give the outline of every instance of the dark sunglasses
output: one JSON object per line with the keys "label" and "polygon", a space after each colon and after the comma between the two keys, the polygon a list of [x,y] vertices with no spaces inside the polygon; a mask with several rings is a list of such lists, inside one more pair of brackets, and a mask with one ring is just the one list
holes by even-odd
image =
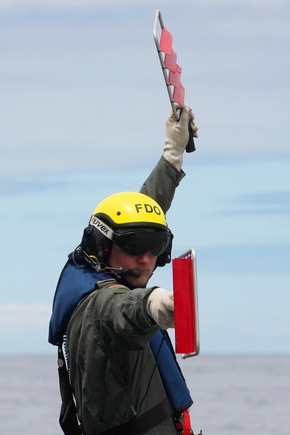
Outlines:
{"label": "dark sunglasses", "polygon": [[150,252],[152,255],[157,256],[161,255],[166,249],[170,241],[171,237],[171,231],[156,231],[138,230],[136,231],[120,233],[115,233],[113,237],[113,242],[124,252],[129,255],[136,256],[142,255],[147,252]]}

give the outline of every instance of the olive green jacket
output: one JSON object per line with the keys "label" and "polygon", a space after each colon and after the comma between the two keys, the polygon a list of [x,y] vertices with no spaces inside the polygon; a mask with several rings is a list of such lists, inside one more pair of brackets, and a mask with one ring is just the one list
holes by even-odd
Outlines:
{"label": "olive green jacket", "polygon": [[[151,339],[158,329],[158,325],[147,315],[146,301],[153,288],[138,288],[131,290],[114,279],[96,283],[96,290],[79,303],[70,320],[67,332],[67,352],[70,370],[70,380],[76,401],[78,416],[86,435],[95,435],[129,421],[151,409],[166,399],[166,394],[149,345]],[[154,198],[166,212],[170,206],[177,185],[185,173],[179,173],[163,156],[140,190]],[[171,418],[167,419],[145,433],[149,435],[162,434],[177,434]]]}

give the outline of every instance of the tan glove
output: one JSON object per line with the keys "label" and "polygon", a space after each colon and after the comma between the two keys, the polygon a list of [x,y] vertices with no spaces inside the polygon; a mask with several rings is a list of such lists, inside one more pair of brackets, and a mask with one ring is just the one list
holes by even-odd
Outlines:
{"label": "tan glove", "polygon": [[166,134],[165,145],[163,149],[164,153],[163,156],[171,163],[180,171],[181,169],[183,158],[183,153],[185,149],[189,139],[189,135],[188,126],[190,122],[192,132],[194,137],[197,137],[197,133],[198,127],[193,123],[194,117],[192,110],[189,106],[180,107],[182,106],[177,106],[177,110],[182,108],[182,112],[179,121],[177,121],[174,114],[172,109],[166,123]]}
{"label": "tan glove", "polygon": [[173,293],[166,290],[166,289],[157,287],[150,294],[147,301],[147,306],[146,306],[148,314],[162,329],[165,329],[174,327],[174,312]]}

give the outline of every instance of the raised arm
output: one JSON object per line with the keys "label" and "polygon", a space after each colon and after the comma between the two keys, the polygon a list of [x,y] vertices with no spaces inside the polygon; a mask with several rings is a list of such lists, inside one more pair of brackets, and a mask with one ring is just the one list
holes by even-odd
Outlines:
{"label": "raised arm", "polygon": [[163,155],[149,176],[143,184],[140,191],[156,200],[162,208],[165,214],[167,212],[171,205],[174,196],[175,190],[179,183],[185,175],[181,168],[183,159],[183,154],[189,138],[188,125],[190,124],[194,137],[197,137],[197,126],[193,123],[194,117],[192,111],[189,106],[185,106],[182,111],[179,121],[176,120],[172,110],[166,122],[166,136]]}

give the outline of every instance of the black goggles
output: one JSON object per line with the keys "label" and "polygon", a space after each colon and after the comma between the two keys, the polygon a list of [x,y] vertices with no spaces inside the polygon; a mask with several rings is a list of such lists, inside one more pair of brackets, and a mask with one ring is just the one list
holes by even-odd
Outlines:
{"label": "black goggles", "polygon": [[115,233],[113,238],[113,242],[124,252],[129,255],[136,256],[142,255],[148,252],[155,256],[158,256],[165,252],[165,251],[168,246],[172,236],[170,231],[158,231],[136,230],[122,233]]}

